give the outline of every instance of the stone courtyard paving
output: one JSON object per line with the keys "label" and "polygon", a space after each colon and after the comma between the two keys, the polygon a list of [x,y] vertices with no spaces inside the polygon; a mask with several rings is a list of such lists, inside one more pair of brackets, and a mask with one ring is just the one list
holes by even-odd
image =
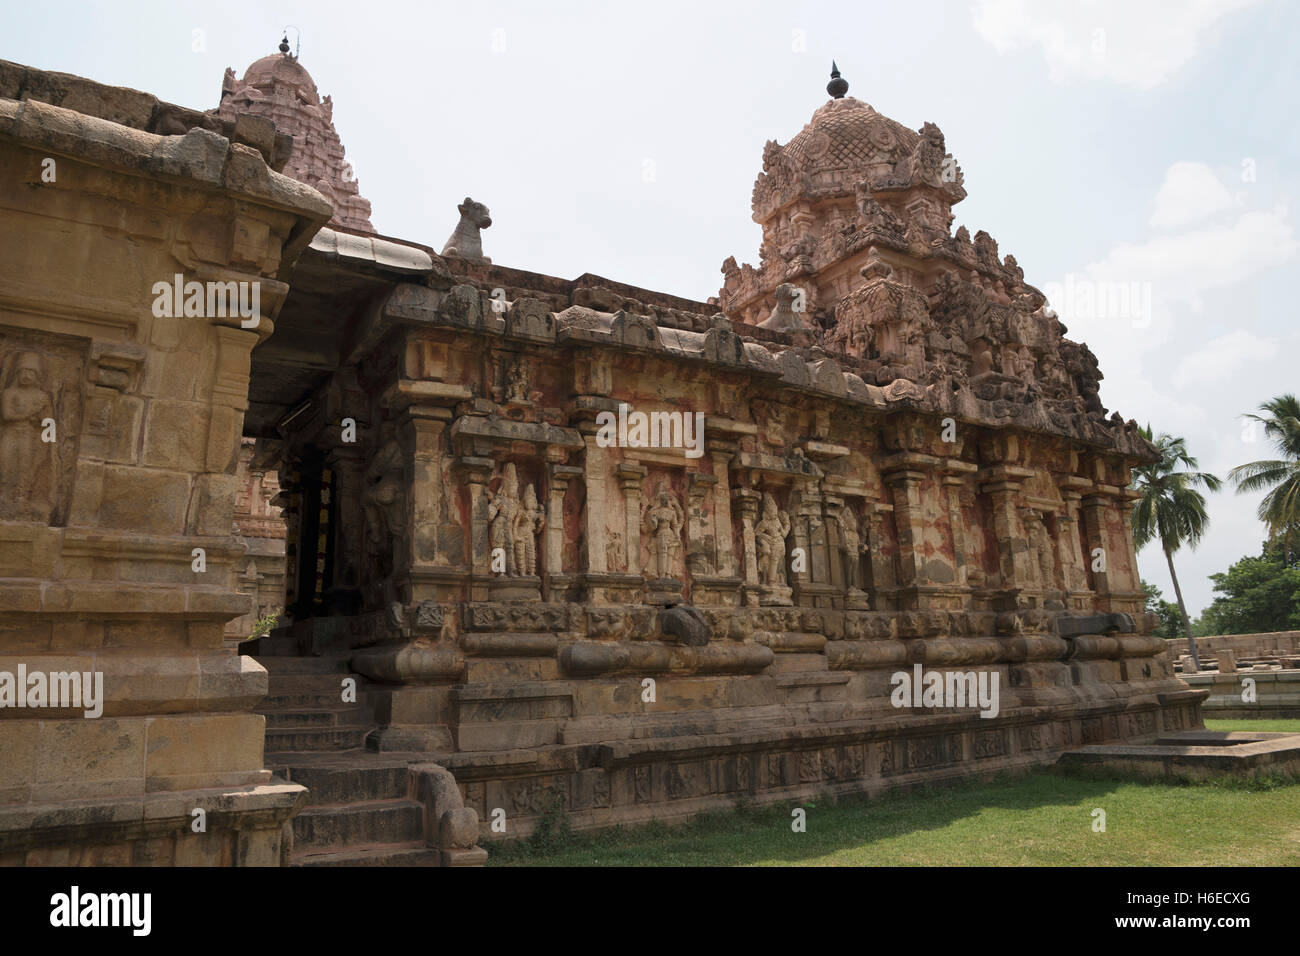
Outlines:
{"label": "stone courtyard paving", "polygon": [[[1179,786],[1094,779],[1038,771],[992,781],[836,804],[807,803],[807,832],[791,832],[791,805],[712,816],[682,827],[650,826],[597,836],[553,837],[548,845],[490,846],[489,866],[608,866],[956,866],[1219,866],[1300,865],[1300,782],[1268,781],[1258,783]],[[1300,720],[1282,721],[1207,721],[1209,729],[1221,730],[1300,730]],[[1105,810],[1106,832],[1093,832],[1095,809]]]}

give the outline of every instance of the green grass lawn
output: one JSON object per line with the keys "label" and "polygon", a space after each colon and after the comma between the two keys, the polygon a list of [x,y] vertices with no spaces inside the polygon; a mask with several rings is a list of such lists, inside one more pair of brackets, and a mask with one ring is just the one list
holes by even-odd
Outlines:
{"label": "green grass lawn", "polygon": [[1290,732],[1300,733],[1300,719],[1208,719],[1204,721],[1207,730],[1226,731]]}
{"label": "green grass lawn", "polygon": [[[1089,778],[1040,770],[987,781],[830,803],[820,800],[802,803],[808,816],[806,833],[791,832],[793,804],[707,815],[678,826],[657,825],[489,845],[489,866],[900,865],[931,866],[1098,865],[1223,866],[1300,864],[1300,783],[1273,781],[1172,785]],[[1300,730],[1300,721],[1207,721],[1207,728],[1219,730]],[[1093,809],[1105,810],[1106,832],[1092,832]]]}

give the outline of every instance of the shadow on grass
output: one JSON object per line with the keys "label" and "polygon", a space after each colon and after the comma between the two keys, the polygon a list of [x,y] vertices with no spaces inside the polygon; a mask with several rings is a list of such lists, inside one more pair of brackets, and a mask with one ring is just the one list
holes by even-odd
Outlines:
{"label": "shadow on grass", "polygon": [[[922,786],[872,797],[821,798],[756,807],[740,801],[734,810],[705,812],[684,823],[670,825],[657,821],[633,827],[617,827],[595,833],[559,834],[554,824],[545,828],[543,838],[489,844],[489,865],[587,866],[792,864],[848,849],[865,848],[885,840],[940,829],[990,810],[1020,812],[1057,806],[1073,811],[1080,802],[1096,802],[1119,786],[1135,783],[1131,779],[1041,769],[1004,774],[991,779]],[[791,826],[795,807],[807,811],[807,832],[794,833]],[[963,865],[971,861],[952,859],[952,865]],[[990,829],[990,839],[1000,835],[999,831]]]}

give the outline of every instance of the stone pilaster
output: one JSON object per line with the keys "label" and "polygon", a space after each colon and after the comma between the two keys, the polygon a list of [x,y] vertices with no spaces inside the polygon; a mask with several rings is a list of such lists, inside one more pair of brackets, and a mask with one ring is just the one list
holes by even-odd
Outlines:
{"label": "stone pilaster", "polygon": [[1035,579],[1030,563],[1029,546],[1017,512],[1023,481],[1034,474],[1032,469],[1002,464],[983,469],[979,472],[980,490],[991,497],[993,505],[993,522],[998,551],[1001,588],[1005,590],[1015,590],[1032,587]]}
{"label": "stone pilaster", "polygon": [[581,477],[584,469],[552,461],[547,468],[547,523],[545,532],[546,578],[548,596],[565,590],[570,576],[564,569],[563,551],[565,540],[564,517],[564,500],[570,481]]}
{"label": "stone pilaster", "polygon": [[728,468],[733,455],[729,451],[718,449],[715,442],[711,455],[713,464],[713,473],[717,480],[713,487],[713,518],[716,561],[715,559],[716,574],[721,577],[733,577],[736,572],[736,563],[733,548],[733,531]]}
{"label": "stone pilaster", "polygon": [[760,578],[757,563],[757,549],[754,530],[761,498],[759,493],[749,488],[739,487],[732,490],[732,498],[737,504],[741,516],[744,563],[745,605],[750,606],[758,606],[760,597]]}
{"label": "stone pilaster", "polygon": [[640,573],[644,570],[641,565],[640,518],[642,495],[642,484],[648,471],[645,467],[629,462],[623,462],[616,466],[615,472],[623,497],[626,558],[626,566],[629,573]]}
{"label": "stone pilaster", "polygon": [[462,456],[456,460],[454,472],[466,486],[470,504],[470,538],[471,600],[488,600],[490,582],[493,577],[488,532],[489,523],[487,490],[491,480],[494,463],[489,459],[477,456]]}

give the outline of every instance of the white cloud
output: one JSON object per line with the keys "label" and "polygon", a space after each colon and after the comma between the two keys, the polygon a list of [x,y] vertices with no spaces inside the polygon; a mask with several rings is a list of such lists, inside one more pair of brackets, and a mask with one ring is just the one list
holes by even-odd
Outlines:
{"label": "white cloud", "polygon": [[1093,3],[1051,2],[1047,0],[979,0],[973,11],[975,29],[1002,54],[1035,45],[1042,47],[1054,83],[1081,75],[1147,90],[1164,82],[1199,52],[1205,32],[1221,18],[1257,0],[1099,0]]}
{"label": "white cloud", "polygon": [[1258,336],[1246,329],[1238,329],[1208,341],[1200,348],[1183,357],[1174,372],[1172,382],[1177,389],[1192,385],[1215,385],[1231,380],[1243,366],[1259,365],[1274,352],[1278,344],[1276,339]]}
{"label": "white cloud", "polygon": [[1191,231],[1177,235],[1157,237],[1144,243],[1121,243],[1103,259],[1088,266],[1085,272],[1093,281],[1150,282],[1155,300],[1166,302],[1187,302],[1197,307],[1204,292],[1233,285],[1292,259],[1300,248],[1284,206],[1270,210],[1245,213],[1230,225]]}
{"label": "white cloud", "polygon": [[1231,207],[1233,196],[1205,163],[1183,161],[1174,163],[1168,170],[1154,201],[1154,209],[1149,221],[1150,226],[1159,229],[1172,229],[1206,218]]}

